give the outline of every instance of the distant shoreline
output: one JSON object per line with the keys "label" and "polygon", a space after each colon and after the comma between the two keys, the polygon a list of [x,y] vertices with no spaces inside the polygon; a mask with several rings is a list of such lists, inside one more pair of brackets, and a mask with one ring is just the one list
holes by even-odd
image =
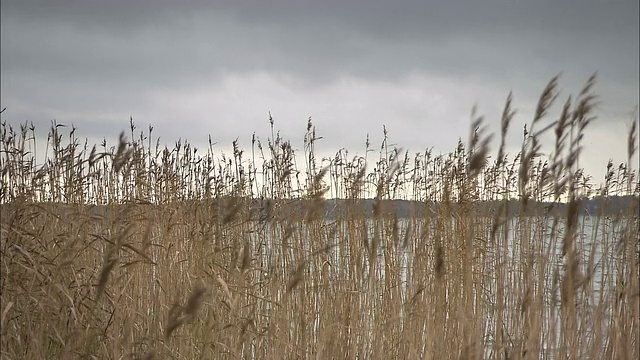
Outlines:
{"label": "distant shoreline", "polygon": [[[464,212],[474,210],[478,216],[495,216],[498,211],[510,217],[522,215],[529,216],[544,216],[552,213],[561,215],[567,212],[567,203],[560,203],[529,201],[522,214],[521,201],[516,199],[472,202],[465,203],[453,202],[441,203],[394,199],[396,200],[385,199],[380,201],[380,217],[387,217],[392,216],[400,218],[423,217],[427,216],[426,212],[430,209],[431,216],[441,214],[444,208],[452,214],[458,214],[460,209]],[[640,208],[640,196],[610,196],[584,200],[579,200],[579,214],[590,216],[604,215],[608,216],[634,212],[637,216]],[[320,204],[324,209],[324,218],[333,220],[348,211],[358,211],[367,218],[374,218],[375,199],[325,199]],[[312,204],[310,200],[302,199],[252,199],[243,205],[248,207],[252,218],[269,207],[276,207],[288,214],[302,214],[307,211]],[[53,205],[70,206],[85,206],[93,209],[93,214],[100,214],[109,207],[125,207],[132,204],[146,206],[158,206],[175,205],[181,203],[168,203],[159,205],[142,201],[128,203],[108,205],[58,203],[60,204],[26,202],[25,204],[49,206]],[[233,199],[229,197],[216,198],[211,199],[211,205],[226,207]],[[185,206],[192,207],[204,204],[208,200],[188,200],[182,202]],[[0,204],[0,208],[10,207],[13,203]],[[318,216],[323,212],[319,211]]]}

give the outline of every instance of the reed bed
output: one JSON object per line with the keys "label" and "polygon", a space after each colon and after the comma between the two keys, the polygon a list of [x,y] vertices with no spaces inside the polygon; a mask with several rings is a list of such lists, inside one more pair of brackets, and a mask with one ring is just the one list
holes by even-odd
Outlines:
{"label": "reed bed", "polygon": [[[482,118],[474,116],[468,141],[447,154],[411,153],[389,146],[387,132],[376,156],[367,140],[365,156],[352,157],[343,149],[329,159],[316,159],[316,147],[321,142],[310,119],[301,155],[275,131],[273,118],[269,118],[272,131],[265,143],[254,135],[248,152],[234,142],[231,156],[218,155],[211,140],[205,150],[180,141],[171,149],[154,140],[152,127],[139,132],[132,120],[130,130],[116,145],[82,143],[70,129],[53,122],[46,145],[46,163],[36,164],[36,129],[27,123],[16,129],[2,121],[1,166],[1,359],[81,358],[202,359],[332,359],[639,359],[639,298],[638,269],[640,254],[638,207],[639,184],[631,163],[637,159],[637,118],[628,136],[628,159],[618,166],[608,163],[603,185],[596,187],[579,166],[582,141],[594,111],[593,77],[576,98],[570,97],[551,121],[547,113],[559,96],[556,77],[543,90],[533,119],[524,130],[521,152],[507,155],[505,142],[515,111],[509,94],[502,117],[496,156],[491,153],[492,136],[486,133]],[[554,140],[551,149],[541,147],[545,136]]]}

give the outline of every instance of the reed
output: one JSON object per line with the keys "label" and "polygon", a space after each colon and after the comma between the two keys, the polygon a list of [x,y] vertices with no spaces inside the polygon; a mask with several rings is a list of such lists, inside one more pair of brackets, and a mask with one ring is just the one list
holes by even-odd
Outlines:
{"label": "reed", "polygon": [[[605,182],[597,188],[578,164],[595,103],[593,76],[577,96],[567,99],[555,121],[547,114],[558,99],[558,78],[552,79],[542,92],[533,120],[524,129],[521,150],[515,155],[506,153],[506,138],[515,114],[511,93],[507,98],[501,121],[497,156],[492,158],[492,135],[487,133],[482,118],[473,114],[469,142],[461,142],[451,153],[436,155],[430,150],[414,154],[390,146],[386,129],[378,155],[373,157],[368,139],[366,155],[353,157],[344,149],[327,159],[315,158],[321,138],[309,119],[302,156],[298,158],[290,143],[279,135],[270,116],[271,133],[265,143],[254,134],[248,152],[234,142],[231,156],[217,155],[211,140],[205,150],[179,140],[171,149],[153,137],[153,127],[140,131],[133,122],[117,144],[90,144],[77,138],[74,130],[53,122],[47,136],[45,164],[36,164],[36,133],[33,125],[12,126],[2,120],[0,209],[1,215],[1,359],[84,358],[121,359],[269,358],[524,359],[639,358],[639,300],[638,267],[640,260],[638,204],[640,184],[631,164],[637,157],[637,117],[628,136],[626,163],[606,165]],[[553,137],[552,149],[543,149],[543,136]]]}

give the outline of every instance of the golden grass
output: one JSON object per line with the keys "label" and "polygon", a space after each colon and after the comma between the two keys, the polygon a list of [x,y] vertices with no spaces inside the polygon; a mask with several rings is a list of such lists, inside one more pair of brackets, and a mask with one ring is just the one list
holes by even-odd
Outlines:
{"label": "golden grass", "polygon": [[[628,135],[628,161],[618,167],[608,164],[605,184],[596,190],[579,167],[581,141],[594,112],[593,77],[575,100],[568,99],[556,121],[545,123],[547,112],[558,96],[555,77],[542,92],[533,122],[526,128],[521,151],[512,159],[505,152],[505,140],[514,112],[510,95],[504,108],[497,158],[490,159],[490,135],[486,134],[480,118],[474,119],[468,144],[461,143],[451,154],[434,155],[429,151],[413,156],[387,146],[386,132],[378,159],[348,158],[345,150],[319,162],[315,159],[316,131],[310,120],[305,139],[303,170],[298,169],[292,145],[273,132],[265,147],[254,135],[249,159],[235,142],[232,157],[214,158],[212,141],[204,152],[180,141],[170,150],[152,142],[153,127],[137,136],[131,123],[131,141],[122,136],[117,147],[81,145],[73,130],[63,134],[59,125],[53,123],[46,146],[48,159],[44,166],[35,166],[35,129],[25,124],[16,131],[3,121],[1,152],[1,359],[86,358],[115,359],[275,358],[518,359],[639,359],[638,268],[640,253],[637,174],[629,167],[637,151],[636,124]],[[555,138],[553,150],[543,152],[540,138],[546,133]],[[328,189],[342,200],[327,200]]]}

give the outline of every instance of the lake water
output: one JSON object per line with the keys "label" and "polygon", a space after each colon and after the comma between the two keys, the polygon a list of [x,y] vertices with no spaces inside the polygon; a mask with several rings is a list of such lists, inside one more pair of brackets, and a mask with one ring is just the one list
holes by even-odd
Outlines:
{"label": "lake water", "polygon": [[[566,223],[542,218],[513,218],[500,227],[493,244],[491,238],[491,219],[482,219],[476,222],[471,242],[478,242],[475,246],[482,249],[482,260],[475,260],[475,265],[484,264],[482,274],[484,286],[482,294],[474,294],[478,301],[486,301],[486,318],[484,322],[486,356],[489,356],[495,333],[495,302],[498,273],[498,258],[504,263],[506,277],[504,287],[508,315],[518,314],[513,309],[520,306],[518,295],[525,291],[507,286],[524,286],[523,262],[531,261],[531,274],[534,290],[543,287],[544,313],[546,317],[541,324],[543,334],[555,334],[555,340],[560,337],[561,282],[566,272],[567,257],[563,255],[563,245],[566,233]],[[397,222],[397,231],[393,230],[392,222],[363,221],[358,224],[338,219],[324,224],[320,231],[306,226],[297,226],[294,230],[299,238],[317,238],[321,233],[321,244],[302,243],[304,252],[310,254],[325,245],[336,245],[323,255],[330,264],[328,275],[333,282],[343,281],[345,267],[359,261],[356,265],[362,272],[359,297],[364,304],[379,304],[383,301],[371,297],[382,297],[389,264],[397,264],[400,270],[401,303],[406,303],[415,290],[416,282],[412,277],[415,272],[415,254],[421,252],[433,258],[435,238],[440,236],[442,241],[461,241],[452,238],[452,234],[439,234],[437,220],[433,219],[429,222],[403,219]],[[582,216],[579,220],[574,239],[575,256],[579,261],[577,268],[578,272],[589,279],[577,292],[576,301],[583,305],[578,307],[578,319],[587,319],[582,330],[587,338],[592,337],[597,330],[606,335],[608,321],[611,315],[611,304],[605,304],[601,328],[594,329],[594,323],[587,318],[599,303],[609,301],[615,292],[615,285],[620,269],[619,262],[622,257],[637,254],[638,243],[630,244],[625,255],[621,239],[637,237],[634,220],[622,220],[609,217],[601,218]],[[292,247],[282,251],[281,241],[262,241],[261,259],[266,268],[272,269],[280,267],[276,259],[299,257]],[[359,242],[358,246],[377,244],[377,258],[371,272],[370,258],[366,256],[357,257],[350,253],[351,246],[344,246],[344,242]],[[271,228],[267,225],[261,229],[273,238],[283,239],[282,230]],[[540,345],[542,349],[555,346],[542,340]],[[538,283],[539,271],[544,271],[542,284]],[[448,227],[456,228],[456,220],[452,218]],[[402,327],[407,314],[403,311],[400,322]],[[323,266],[311,260],[310,267],[316,266]],[[314,322],[317,334],[319,323],[317,318]],[[506,319],[514,324],[517,319]],[[454,259],[447,259],[449,266]],[[371,280],[378,285],[371,287]],[[320,304],[315,304],[316,312]],[[407,246],[402,246],[406,240]]]}

